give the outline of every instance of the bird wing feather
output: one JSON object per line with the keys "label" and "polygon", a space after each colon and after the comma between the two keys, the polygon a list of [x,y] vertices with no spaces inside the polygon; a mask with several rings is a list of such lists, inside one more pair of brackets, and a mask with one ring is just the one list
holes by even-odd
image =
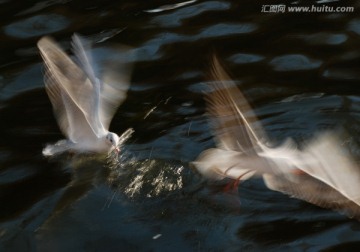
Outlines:
{"label": "bird wing feather", "polygon": [[239,151],[248,154],[256,154],[263,145],[267,141],[267,137],[262,127],[243,94],[241,92],[225,71],[215,56],[214,55],[211,75],[214,81],[211,83],[212,91],[207,95],[206,99],[208,106],[208,112],[210,115],[218,144],[218,146],[225,149]]}
{"label": "bird wing feather", "polygon": [[93,85],[94,90],[92,98],[94,102],[92,103],[93,107],[92,110],[99,116],[93,118],[95,126],[103,131],[108,130],[111,121],[118,107],[126,98],[130,82],[131,64],[126,62],[126,56],[128,56],[130,49],[123,46],[112,46],[112,53],[104,63],[101,81],[96,76],[99,74],[95,64],[92,59],[90,51],[91,49],[91,43],[82,36],[75,34],[73,37],[73,51],[76,57],[76,61],[86,74]]}
{"label": "bird wing feather", "polygon": [[[208,108],[209,113],[212,118],[218,144],[218,148],[205,151],[194,163],[202,174],[215,178],[230,177],[236,179],[246,175],[245,179],[256,172],[263,174],[265,181],[269,188],[310,202],[319,206],[346,211],[349,215],[360,216],[360,173],[359,168],[349,155],[344,153],[339,140],[335,133],[322,133],[306,146],[303,150],[299,150],[291,139],[280,146],[275,148],[269,148],[264,145],[267,141],[265,133],[252,111],[250,106],[243,95],[223,69],[215,56],[214,56],[212,74],[215,81],[212,85],[213,91],[207,96]],[[302,174],[296,174],[296,170],[302,170]]]}
{"label": "bird wing feather", "polygon": [[43,37],[38,43],[41,55],[45,63],[45,87],[52,103],[56,118],[63,133],[71,140],[75,142],[81,141],[86,136],[98,136],[99,132],[94,126],[89,103],[89,96],[93,91],[92,85],[86,75],[59,47],[50,37]]}

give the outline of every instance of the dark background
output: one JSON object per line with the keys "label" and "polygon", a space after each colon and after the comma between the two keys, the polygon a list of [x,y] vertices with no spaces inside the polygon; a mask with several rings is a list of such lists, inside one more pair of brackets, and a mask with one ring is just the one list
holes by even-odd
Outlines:
{"label": "dark background", "polygon": [[[260,179],[253,179],[240,185],[238,194],[224,193],[219,184],[206,183],[189,165],[202,151],[215,145],[205,114],[203,95],[208,77],[211,56],[216,53],[247,96],[271,138],[279,143],[287,137],[292,137],[300,144],[321,130],[341,128],[349,133],[344,142],[359,160],[360,76],[360,4],[356,1],[215,1],[193,1],[184,6],[170,10],[159,7],[178,3],[174,1],[73,1],[69,0],[27,1],[10,1],[2,0],[0,7],[0,251],[354,251],[360,249],[360,226],[358,222],[333,211],[320,208],[267,189]],[[135,134],[123,147],[121,165],[95,158],[62,156],[49,159],[42,156],[41,151],[45,145],[63,138],[57,126],[43,83],[43,68],[36,44],[40,37],[50,34],[69,52],[71,36],[76,32],[95,42],[94,59],[100,61],[111,56],[111,46],[120,42],[134,49],[132,83],[127,99],[117,112],[111,124],[111,131],[120,133],[133,126]],[[349,13],[261,13],[262,5],[285,4],[289,6],[353,6],[356,11]]]}

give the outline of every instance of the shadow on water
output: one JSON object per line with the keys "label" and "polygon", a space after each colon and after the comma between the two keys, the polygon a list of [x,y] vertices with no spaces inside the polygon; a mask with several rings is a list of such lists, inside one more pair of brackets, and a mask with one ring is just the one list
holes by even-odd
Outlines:
{"label": "shadow on water", "polygon": [[[225,182],[208,183],[191,169],[191,162],[204,150],[215,145],[206,117],[203,97],[208,79],[209,61],[213,52],[217,53],[252,104],[270,137],[279,143],[288,137],[292,137],[301,144],[319,131],[339,128],[348,132],[343,142],[359,160],[359,106],[360,20],[358,16],[359,3],[355,1],[293,1],[286,6],[328,5],[333,6],[354,6],[355,11],[346,13],[262,13],[262,5],[276,4],[268,1],[182,1],[72,1],[29,1],[19,4],[12,1],[0,1],[0,51],[0,251],[258,251],[349,251],[359,248],[359,223],[338,213],[316,207],[267,189],[261,180],[255,179],[243,183],[236,192],[226,193],[222,190]],[[43,158],[40,151],[47,144],[63,138],[52,113],[51,106],[43,87],[43,70],[36,43],[42,35],[53,35],[70,53],[70,37],[75,32],[85,35],[95,43],[94,58],[100,63],[112,56],[110,45],[120,43],[132,46],[135,57],[128,59],[134,62],[132,84],[126,101],[118,110],[111,124],[111,131],[122,133],[129,127],[136,129],[134,135],[123,147],[120,163],[113,163],[103,158],[65,155],[52,159]]]}

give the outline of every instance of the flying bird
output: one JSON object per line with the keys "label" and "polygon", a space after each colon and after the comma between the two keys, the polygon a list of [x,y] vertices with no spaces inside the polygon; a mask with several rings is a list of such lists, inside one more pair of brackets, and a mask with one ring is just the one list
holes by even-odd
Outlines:
{"label": "flying bird", "polygon": [[[111,120],[119,105],[125,100],[127,91],[129,86],[130,70],[128,64],[122,63],[120,69],[105,71],[102,80],[98,79],[96,70],[90,54],[91,46],[89,42],[80,36],[75,34],[72,41],[72,47],[74,55],[73,59],[66,54],[52,38],[48,37],[44,37],[39,40],[37,44],[45,64],[45,75],[44,79],[46,91],[50,99],[57,122],[62,132],[66,136],[67,140],[61,140],[52,145],[47,145],[43,150],[43,155],[50,156],[66,151],[70,151],[84,153],[108,153],[114,150],[119,151],[119,145],[123,140],[115,133],[108,131]],[[132,132],[131,128],[124,133],[126,139]]]}
{"label": "flying bird", "polygon": [[206,95],[208,113],[212,124],[217,145],[216,148],[205,150],[193,163],[200,174],[210,179],[219,180],[226,178],[232,178],[236,187],[240,181],[248,179],[253,176],[261,176],[268,188],[275,190],[322,207],[337,210],[360,220],[360,169],[351,157],[344,151],[339,138],[334,132],[324,132],[315,137],[303,148],[299,149],[292,139],[288,139],[282,144],[278,146],[273,145],[267,136],[260,122],[256,117],[245,97],[223,68],[218,59],[214,55],[211,74],[214,81],[210,85],[211,91]]}

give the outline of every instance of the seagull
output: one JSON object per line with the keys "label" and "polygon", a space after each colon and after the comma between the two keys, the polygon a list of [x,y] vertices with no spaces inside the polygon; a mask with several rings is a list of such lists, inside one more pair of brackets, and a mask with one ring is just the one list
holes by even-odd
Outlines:
{"label": "seagull", "polygon": [[303,148],[299,149],[292,139],[288,139],[278,146],[273,145],[267,136],[260,122],[256,117],[245,97],[223,68],[216,56],[213,57],[211,76],[215,80],[210,85],[211,91],[206,95],[207,108],[215,135],[216,147],[204,151],[193,163],[198,172],[209,179],[218,180],[229,178],[236,180],[233,186],[237,186],[239,182],[258,175],[263,178],[265,184],[268,188],[311,203],[321,207],[337,210],[360,220],[360,169],[348,153],[344,151],[339,137],[333,132],[324,132],[315,137]]}
{"label": "seagull", "polygon": [[[129,69],[124,64],[120,66],[124,68],[120,71],[110,71],[104,75],[103,82],[96,77],[96,72],[89,52],[91,48],[90,43],[80,36],[75,34],[72,40],[72,47],[74,55],[74,61],[67,55],[52,38],[46,36],[40,39],[37,44],[45,65],[45,72],[44,76],[45,88],[51,102],[57,122],[62,132],[67,139],[59,141],[52,145],[47,145],[42,152],[44,156],[52,156],[67,151],[82,153],[109,153],[112,151],[119,151],[119,144],[124,140],[115,133],[108,131],[111,120],[118,106],[125,100],[127,91],[129,86]],[[132,132],[131,128],[124,133],[127,139]]]}

